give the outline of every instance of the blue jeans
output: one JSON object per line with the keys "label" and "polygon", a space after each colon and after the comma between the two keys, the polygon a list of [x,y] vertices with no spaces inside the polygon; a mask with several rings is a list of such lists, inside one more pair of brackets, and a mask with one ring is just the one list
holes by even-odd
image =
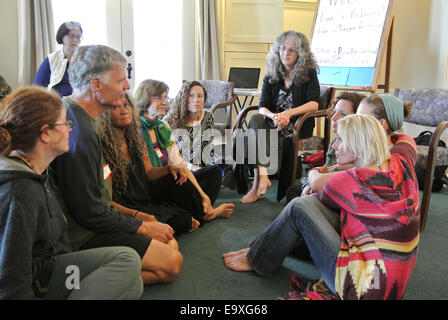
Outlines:
{"label": "blue jeans", "polygon": [[339,254],[341,242],[340,231],[340,213],[329,209],[313,196],[306,196],[297,198],[290,202],[275,220],[251,243],[248,258],[251,265],[256,272],[261,275],[266,276],[270,275],[277,270],[281,266],[283,261],[292,250],[299,246],[307,246],[311,256],[322,277],[329,288],[335,293],[335,276],[337,256]]}

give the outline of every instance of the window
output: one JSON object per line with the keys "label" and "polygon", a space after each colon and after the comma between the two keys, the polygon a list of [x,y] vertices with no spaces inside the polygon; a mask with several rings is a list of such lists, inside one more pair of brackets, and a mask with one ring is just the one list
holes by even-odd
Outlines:
{"label": "window", "polygon": [[[83,36],[82,45],[100,44],[104,44],[108,43],[107,38],[107,23],[106,14],[107,12],[106,7],[108,0],[79,0],[75,1],[57,0],[53,0],[52,2],[54,14],[55,32],[63,22],[70,21],[75,21],[80,22],[83,29]],[[89,11],[85,9],[89,7]]]}
{"label": "window", "polygon": [[182,58],[183,54],[182,45],[182,19],[183,1],[175,0],[152,1],[144,0],[133,0],[134,11],[134,42],[136,71],[135,75],[137,84],[146,79],[153,79],[162,81],[167,83],[170,88],[170,96],[172,97],[177,94],[182,84]]}
{"label": "window", "polygon": [[108,45],[117,49],[124,53],[130,50],[134,54],[128,61],[134,64],[134,89],[142,81],[146,79],[154,79],[166,82],[170,88],[170,96],[175,96],[182,85],[182,79],[190,77],[183,75],[183,69],[184,61],[194,61],[194,57],[185,57],[182,46],[182,39],[185,33],[183,29],[183,19],[184,1],[178,0],[80,0],[76,1],[60,0],[53,0],[53,5],[55,25],[55,32],[64,21],[76,21],[80,22],[84,31],[82,45],[99,44]]}

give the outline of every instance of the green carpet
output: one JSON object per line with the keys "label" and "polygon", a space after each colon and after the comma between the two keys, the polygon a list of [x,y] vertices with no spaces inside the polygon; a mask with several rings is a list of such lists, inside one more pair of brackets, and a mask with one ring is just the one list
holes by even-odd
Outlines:
{"label": "green carpet", "polygon": [[[238,201],[241,197],[237,192],[225,188],[221,191],[217,204],[225,202],[231,202],[236,204],[235,213],[231,219],[218,219],[206,224],[193,234],[185,234],[178,237],[179,246],[184,258],[184,262],[181,273],[175,281],[169,284],[147,286],[144,291],[142,299],[147,300],[269,300],[288,296],[288,283],[291,276],[297,272],[310,279],[319,278],[319,273],[311,261],[303,261],[290,257],[286,258],[281,269],[273,276],[267,278],[259,276],[252,272],[237,272],[229,270],[224,266],[222,253],[246,248],[259,232],[269,225],[282,210],[284,202],[278,204],[275,198],[276,180],[265,199],[249,205],[241,205]],[[448,269],[446,265],[448,254],[448,246],[445,229],[448,225],[447,203],[448,193],[446,188],[440,193],[433,193],[431,201],[431,211],[428,218],[426,230],[421,237],[419,256],[404,299],[448,299],[445,288],[448,288]]]}

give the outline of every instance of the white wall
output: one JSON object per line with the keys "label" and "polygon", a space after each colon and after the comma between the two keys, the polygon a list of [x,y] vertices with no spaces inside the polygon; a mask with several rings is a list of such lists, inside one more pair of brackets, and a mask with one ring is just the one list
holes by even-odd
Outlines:
{"label": "white wall", "polygon": [[431,19],[430,32],[430,45],[438,48],[438,63],[437,82],[441,84],[439,87],[448,88],[448,1],[444,0],[433,0],[432,3]]}
{"label": "white wall", "polygon": [[443,31],[442,24],[448,29],[447,21],[448,15],[448,8],[446,0],[395,0],[393,14],[395,19],[394,28],[390,83],[391,88],[402,87],[400,88],[413,87],[442,87],[443,71],[444,60],[446,56],[447,31]]}
{"label": "white wall", "polygon": [[4,77],[11,87],[16,88],[18,84],[18,56],[19,52],[18,45],[18,17],[17,0],[0,0],[0,74]]}
{"label": "white wall", "polygon": [[[396,88],[408,88],[412,87],[431,88],[438,88],[447,87],[443,80],[444,78],[448,41],[448,1],[444,0],[395,0],[395,5],[393,13],[395,20],[393,39],[393,45],[390,82],[391,92]],[[403,132],[413,137],[423,130],[435,131],[434,129],[407,123],[403,125]],[[442,139],[448,141],[446,133]]]}
{"label": "white wall", "polygon": [[183,53],[184,57],[183,64],[183,71],[182,80],[194,80],[195,74],[195,50],[194,46],[195,38],[195,0],[183,0],[184,11],[183,16]]}

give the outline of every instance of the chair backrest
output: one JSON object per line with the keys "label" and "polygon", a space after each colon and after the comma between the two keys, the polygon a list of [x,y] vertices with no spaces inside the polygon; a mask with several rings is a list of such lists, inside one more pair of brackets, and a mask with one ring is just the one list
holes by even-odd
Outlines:
{"label": "chair backrest", "polygon": [[204,105],[204,107],[209,109],[218,103],[223,103],[231,99],[234,91],[234,83],[216,80],[200,80],[199,82],[204,86],[207,92],[207,100]]}
{"label": "chair backrest", "polygon": [[330,105],[332,101],[334,91],[334,87],[330,87],[321,85],[320,88],[320,97],[319,110],[323,110],[328,108]]}
{"label": "chair backrest", "polygon": [[436,127],[443,121],[448,121],[448,89],[428,89],[410,88],[408,89],[396,89],[394,94],[402,100],[413,103],[413,108],[410,117],[404,121],[430,127]]}

